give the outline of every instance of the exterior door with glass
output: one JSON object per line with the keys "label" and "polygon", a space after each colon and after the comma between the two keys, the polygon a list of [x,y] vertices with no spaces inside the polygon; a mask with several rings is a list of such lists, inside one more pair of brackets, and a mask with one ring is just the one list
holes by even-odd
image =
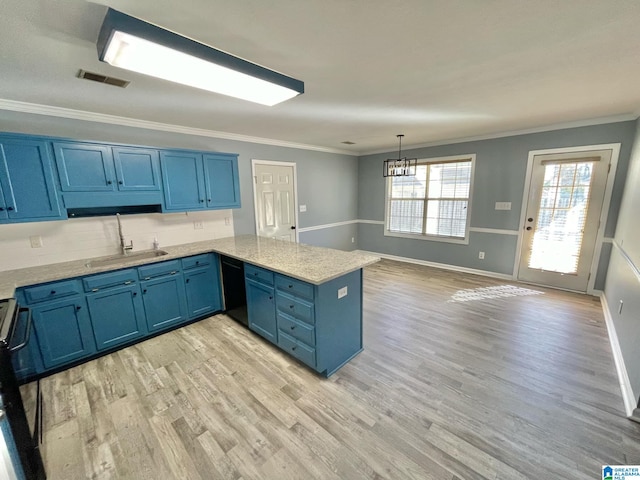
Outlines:
{"label": "exterior door with glass", "polygon": [[533,166],[524,226],[522,247],[518,275],[518,279],[522,281],[582,292],[587,290],[605,192],[612,153],[610,149],[566,153],[536,155],[533,159]]}
{"label": "exterior door with glass", "polygon": [[254,161],[253,165],[254,183],[254,193],[256,224],[256,231],[259,236],[273,237],[284,240],[297,241],[296,233],[295,180],[295,164],[280,162],[262,162]]}

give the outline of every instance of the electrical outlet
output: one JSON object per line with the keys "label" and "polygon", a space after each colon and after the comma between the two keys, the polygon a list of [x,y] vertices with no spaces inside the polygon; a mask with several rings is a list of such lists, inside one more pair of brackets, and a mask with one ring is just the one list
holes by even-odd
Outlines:
{"label": "electrical outlet", "polygon": [[485,252],[481,251],[480,250],[478,258],[482,260],[486,259],[485,258]]}
{"label": "electrical outlet", "polygon": [[307,206],[305,205],[300,205],[299,207],[299,211],[302,213],[306,212],[307,210]]}
{"label": "electrical outlet", "polygon": [[40,236],[30,236],[29,238],[30,240],[31,248],[42,248],[43,246],[42,237]]}
{"label": "electrical outlet", "polygon": [[355,237],[352,237],[351,239],[351,243],[355,243]]}
{"label": "electrical outlet", "polygon": [[225,225],[228,225],[226,226],[230,225],[230,217],[225,217],[224,221]]}
{"label": "electrical outlet", "polygon": [[196,230],[200,229],[204,229],[204,225],[202,221],[194,221],[194,229]]}
{"label": "electrical outlet", "polygon": [[338,299],[340,299],[348,295],[348,288],[349,287],[345,286],[339,289],[338,290],[337,295]]}

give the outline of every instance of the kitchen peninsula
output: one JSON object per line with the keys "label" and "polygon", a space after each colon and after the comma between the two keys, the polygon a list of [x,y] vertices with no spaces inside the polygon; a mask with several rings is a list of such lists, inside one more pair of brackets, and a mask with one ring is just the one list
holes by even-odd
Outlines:
{"label": "kitchen peninsula", "polygon": [[250,328],[322,375],[329,376],[362,350],[362,268],[378,261],[377,257],[356,252],[346,252],[250,235],[163,247],[165,254],[146,258],[124,256],[103,263],[100,259],[86,259],[4,272],[0,284],[0,298],[14,297],[33,310],[33,343],[26,351],[33,358],[25,359],[23,377],[34,377],[75,364],[142,340],[151,335],[223,310],[220,277],[219,253],[244,262]]}

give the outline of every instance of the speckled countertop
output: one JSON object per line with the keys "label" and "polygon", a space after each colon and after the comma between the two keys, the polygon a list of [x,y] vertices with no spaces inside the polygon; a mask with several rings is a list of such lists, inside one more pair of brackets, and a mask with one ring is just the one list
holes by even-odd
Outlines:
{"label": "speckled countertop", "polygon": [[167,255],[152,258],[132,260],[123,258],[123,262],[99,267],[87,266],[88,262],[99,259],[85,259],[0,272],[0,299],[13,297],[16,288],[31,285],[153,263],[209,252],[215,252],[230,256],[313,284],[320,284],[379,261],[379,258],[371,255],[312,246],[252,235],[243,235],[161,248]]}

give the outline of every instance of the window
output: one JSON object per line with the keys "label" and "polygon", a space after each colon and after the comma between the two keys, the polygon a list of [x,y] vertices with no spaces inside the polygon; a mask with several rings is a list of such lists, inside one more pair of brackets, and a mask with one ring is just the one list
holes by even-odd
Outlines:
{"label": "window", "polygon": [[452,157],[436,159],[419,160],[415,176],[387,177],[386,227],[385,235],[410,237],[464,243],[468,242],[469,211],[475,155],[468,155],[461,157]]}

